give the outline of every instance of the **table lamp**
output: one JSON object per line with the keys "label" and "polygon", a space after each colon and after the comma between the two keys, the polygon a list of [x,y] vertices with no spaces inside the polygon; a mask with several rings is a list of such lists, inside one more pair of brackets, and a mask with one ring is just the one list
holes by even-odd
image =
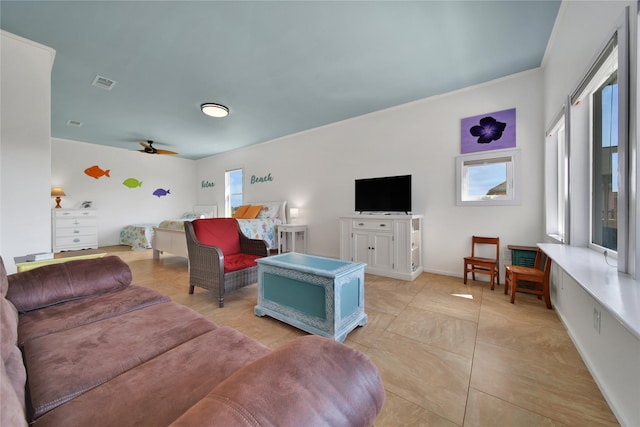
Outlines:
{"label": "table lamp", "polygon": [[61,208],[60,201],[61,203],[61,197],[66,195],[63,190],[63,189],[59,187],[52,188],[50,196],[54,197],[57,204],[54,208]]}
{"label": "table lamp", "polygon": [[294,223],[295,223],[299,215],[299,209],[294,207],[293,207],[291,208],[290,209],[290,214],[291,222]]}

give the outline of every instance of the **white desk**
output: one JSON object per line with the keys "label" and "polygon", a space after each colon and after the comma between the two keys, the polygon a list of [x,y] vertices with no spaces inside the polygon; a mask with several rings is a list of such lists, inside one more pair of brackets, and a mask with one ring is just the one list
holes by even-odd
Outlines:
{"label": "white desk", "polygon": [[[278,226],[278,253],[291,252],[296,252],[296,244],[298,233],[300,233],[303,241],[303,248],[301,253],[307,253],[307,225],[301,224],[282,224]],[[290,238],[291,244],[289,245],[286,232],[290,234]]]}

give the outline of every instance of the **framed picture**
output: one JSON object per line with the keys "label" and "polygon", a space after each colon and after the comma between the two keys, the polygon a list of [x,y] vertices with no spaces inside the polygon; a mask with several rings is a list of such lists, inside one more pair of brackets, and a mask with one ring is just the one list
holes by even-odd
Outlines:
{"label": "framed picture", "polygon": [[516,147],[516,108],[465,118],[461,120],[461,154],[494,150],[507,149]]}

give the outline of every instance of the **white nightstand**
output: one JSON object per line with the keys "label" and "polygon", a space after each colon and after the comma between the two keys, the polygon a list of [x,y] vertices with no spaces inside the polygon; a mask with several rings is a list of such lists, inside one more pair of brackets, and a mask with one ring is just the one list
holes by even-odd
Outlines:
{"label": "white nightstand", "polygon": [[[302,253],[307,253],[307,225],[301,224],[282,224],[278,226],[278,253],[291,252],[296,252],[296,244],[298,233],[300,233],[303,241],[303,248]],[[286,233],[290,233],[290,239],[287,238]],[[291,244],[289,246],[289,239]]]}

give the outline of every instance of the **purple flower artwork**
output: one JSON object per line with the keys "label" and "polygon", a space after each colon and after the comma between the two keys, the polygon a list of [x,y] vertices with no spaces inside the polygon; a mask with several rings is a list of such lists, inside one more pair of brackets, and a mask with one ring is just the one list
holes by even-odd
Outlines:
{"label": "purple flower artwork", "polygon": [[516,108],[465,118],[461,120],[461,154],[484,151],[512,148],[516,146]]}

